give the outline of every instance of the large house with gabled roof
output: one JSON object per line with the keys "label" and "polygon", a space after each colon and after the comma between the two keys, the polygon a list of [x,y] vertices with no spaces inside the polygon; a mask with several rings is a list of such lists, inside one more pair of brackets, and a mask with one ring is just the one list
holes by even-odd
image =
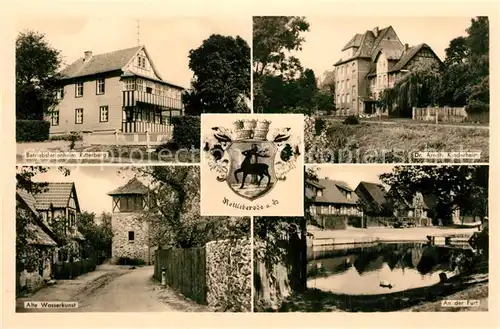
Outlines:
{"label": "large house with gabled roof", "polygon": [[322,227],[326,227],[325,216],[339,216],[345,220],[349,216],[361,216],[362,212],[358,206],[358,197],[353,189],[350,188],[348,184],[342,181],[329,179],[330,178],[323,178],[316,181],[305,181],[305,197],[311,200],[308,211]]}
{"label": "large house with gabled roof", "polygon": [[384,89],[393,87],[395,83],[415,68],[416,64],[425,62],[427,64],[441,64],[441,60],[427,44],[423,43],[412,47],[401,42],[392,26],[381,29],[376,27],[363,33],[354,35],[343,48],[341,58],[334,64],[335,70],[336,92],[336,107],[339,115],[355,115],[376,113],[377,109],[377,102]]}
{"label": "large house with gabled roof", "polygon": [[[54,275],[53,268],[54,264],[77,261],[85,258],[83,243],[85,237],[78,231],[78,216],[80,212],[80,208],[74,183],[50,182],[52,183],[43,183],[39,193],[31,193],[22,189],[16,189],[16,222],[18,226],[26,223],[25,233],[27,237],[26,243],[32,247],[30,252],[34,255],[18,255],[20,260],[26,257],[39,259],[36,268],[27,268],[22,264],[17,264],[16,276],[20,281],[16,287],[25,287],[29,290],[35,290],[41,286]],[[72,253],[67,252],[63,247],[63,239],[73,246]],[[24,217],[24,221],[20,222],[19,216]]]}
{"label": "large house with gabled roof", "polygon": [[50,135],[68,134],[72,132],[101,134],[112,133],[168,133],[172,116],[181,115],[183,111],[181,97],[182,87],[165,81],[160,75],[148,53],[144,45],[101,54],[94,54],[90,51],[85,51],[83,56],[61,71],[60,88],[58,93],[59,103],[53,110],[46,119],[51,122]]}

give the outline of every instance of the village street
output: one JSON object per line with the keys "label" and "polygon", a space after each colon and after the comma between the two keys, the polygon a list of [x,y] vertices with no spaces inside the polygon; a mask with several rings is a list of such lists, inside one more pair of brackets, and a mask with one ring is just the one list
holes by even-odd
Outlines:
{"label": "village street", "polygon": [[[157,283],[152,280],[153,267],[149,266],[134,268],[127,266],[101,265],[94,271],[81,276],[73,280],[59,280],[55,285],[44,288],[29,297],[18,298],[16,302],[16,312],[117,312],[198,311],[206,310],[205,306],[200,305],[184,298],[169,288],[163,288]],[[25,309],[23,305],[28,301],[75,301],[79,303],[78,309],[61,309],[57,310],[49,309],[41,310]]]}

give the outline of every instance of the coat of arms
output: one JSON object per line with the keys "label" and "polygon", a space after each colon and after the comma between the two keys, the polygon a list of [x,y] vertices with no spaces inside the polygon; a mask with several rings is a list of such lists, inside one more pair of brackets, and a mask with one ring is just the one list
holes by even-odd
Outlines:
{"label": "coat of arms", "polygon": [[295,167],[296,158],[300,155],[299,146],[301,142],[298,138],[293,138],[291,127],[281,127],[270,130],[272,122],[268,120],[248,119],[234,120],[232,127],[211,127],[212,134],[205,139],[203,149],[207,158],[210,169],[218,172],[217,181],[226,182],[231,190],[238,195],[252,201],[269,193],[281,180],[285,180],[287,173]]}

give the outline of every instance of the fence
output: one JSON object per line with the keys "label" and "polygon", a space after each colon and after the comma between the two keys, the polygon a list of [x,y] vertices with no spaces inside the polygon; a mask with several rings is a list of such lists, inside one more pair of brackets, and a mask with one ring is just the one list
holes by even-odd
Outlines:
{"label": "fence", "polygon": [[118,131],[113,132],[85,133],[83,135],[83,145],[132,145],[155,146],[165,143],[171,140],[173,130],[171,125],[165,127],[165,131],[161,132],[148,132],[126,133]]}
{"label": "fence", "polygon": [[55,279],[66,280],[73,279],[83,274],[94,271],[96,269],[97,263],[95,259],[88,259],[84,260],[70,263],[54,264],[53,267],[53,275]]}
{"label": "fence", "polygon": [[154,276],[157,281],[162,281],[162,268],[165,269],[166,284],[192,300],[221,311],[244,312],[251,311],[251,244],[249,239],[241,239],[237,240],[229,240],[213,241],[200,248],[170,249],[155,250],[155,259]]}
{"label": "fence", "polygon": [[464,107],[436,107],[418,108],[414,107],[412,110],[412,119],[417,120],[435,122],[455,122],[459,123],[464,122],[480,122],[485,123],[489,122],[489,112],[477,113],[472,114],[468,114]]}
{"label": "fence", "polygon": [[201,304],[207,304],[206,260],[206,251],[203,246],[202,248],[176,249],[161,249],[155,251],[155,261],[154,276],[156,280],[161,282],[162,268],[165,269],[166,284],[181,293],[185,296]]}

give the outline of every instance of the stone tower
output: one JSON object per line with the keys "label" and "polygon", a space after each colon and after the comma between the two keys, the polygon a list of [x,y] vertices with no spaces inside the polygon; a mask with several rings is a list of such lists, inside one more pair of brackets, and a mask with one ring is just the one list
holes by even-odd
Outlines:
{"label": "stone tower", "polygon": [[140,219],[141,215],[147,206],[148,188],[135,177],[124,185],[107,194],[112,197],[112,229],[113,233],[112,244],[112,257],[115,261],[121,257],[125,257],[144,260],[147,264],[151,264],[152,253],[150,249],[149,229],[148,223]]}

